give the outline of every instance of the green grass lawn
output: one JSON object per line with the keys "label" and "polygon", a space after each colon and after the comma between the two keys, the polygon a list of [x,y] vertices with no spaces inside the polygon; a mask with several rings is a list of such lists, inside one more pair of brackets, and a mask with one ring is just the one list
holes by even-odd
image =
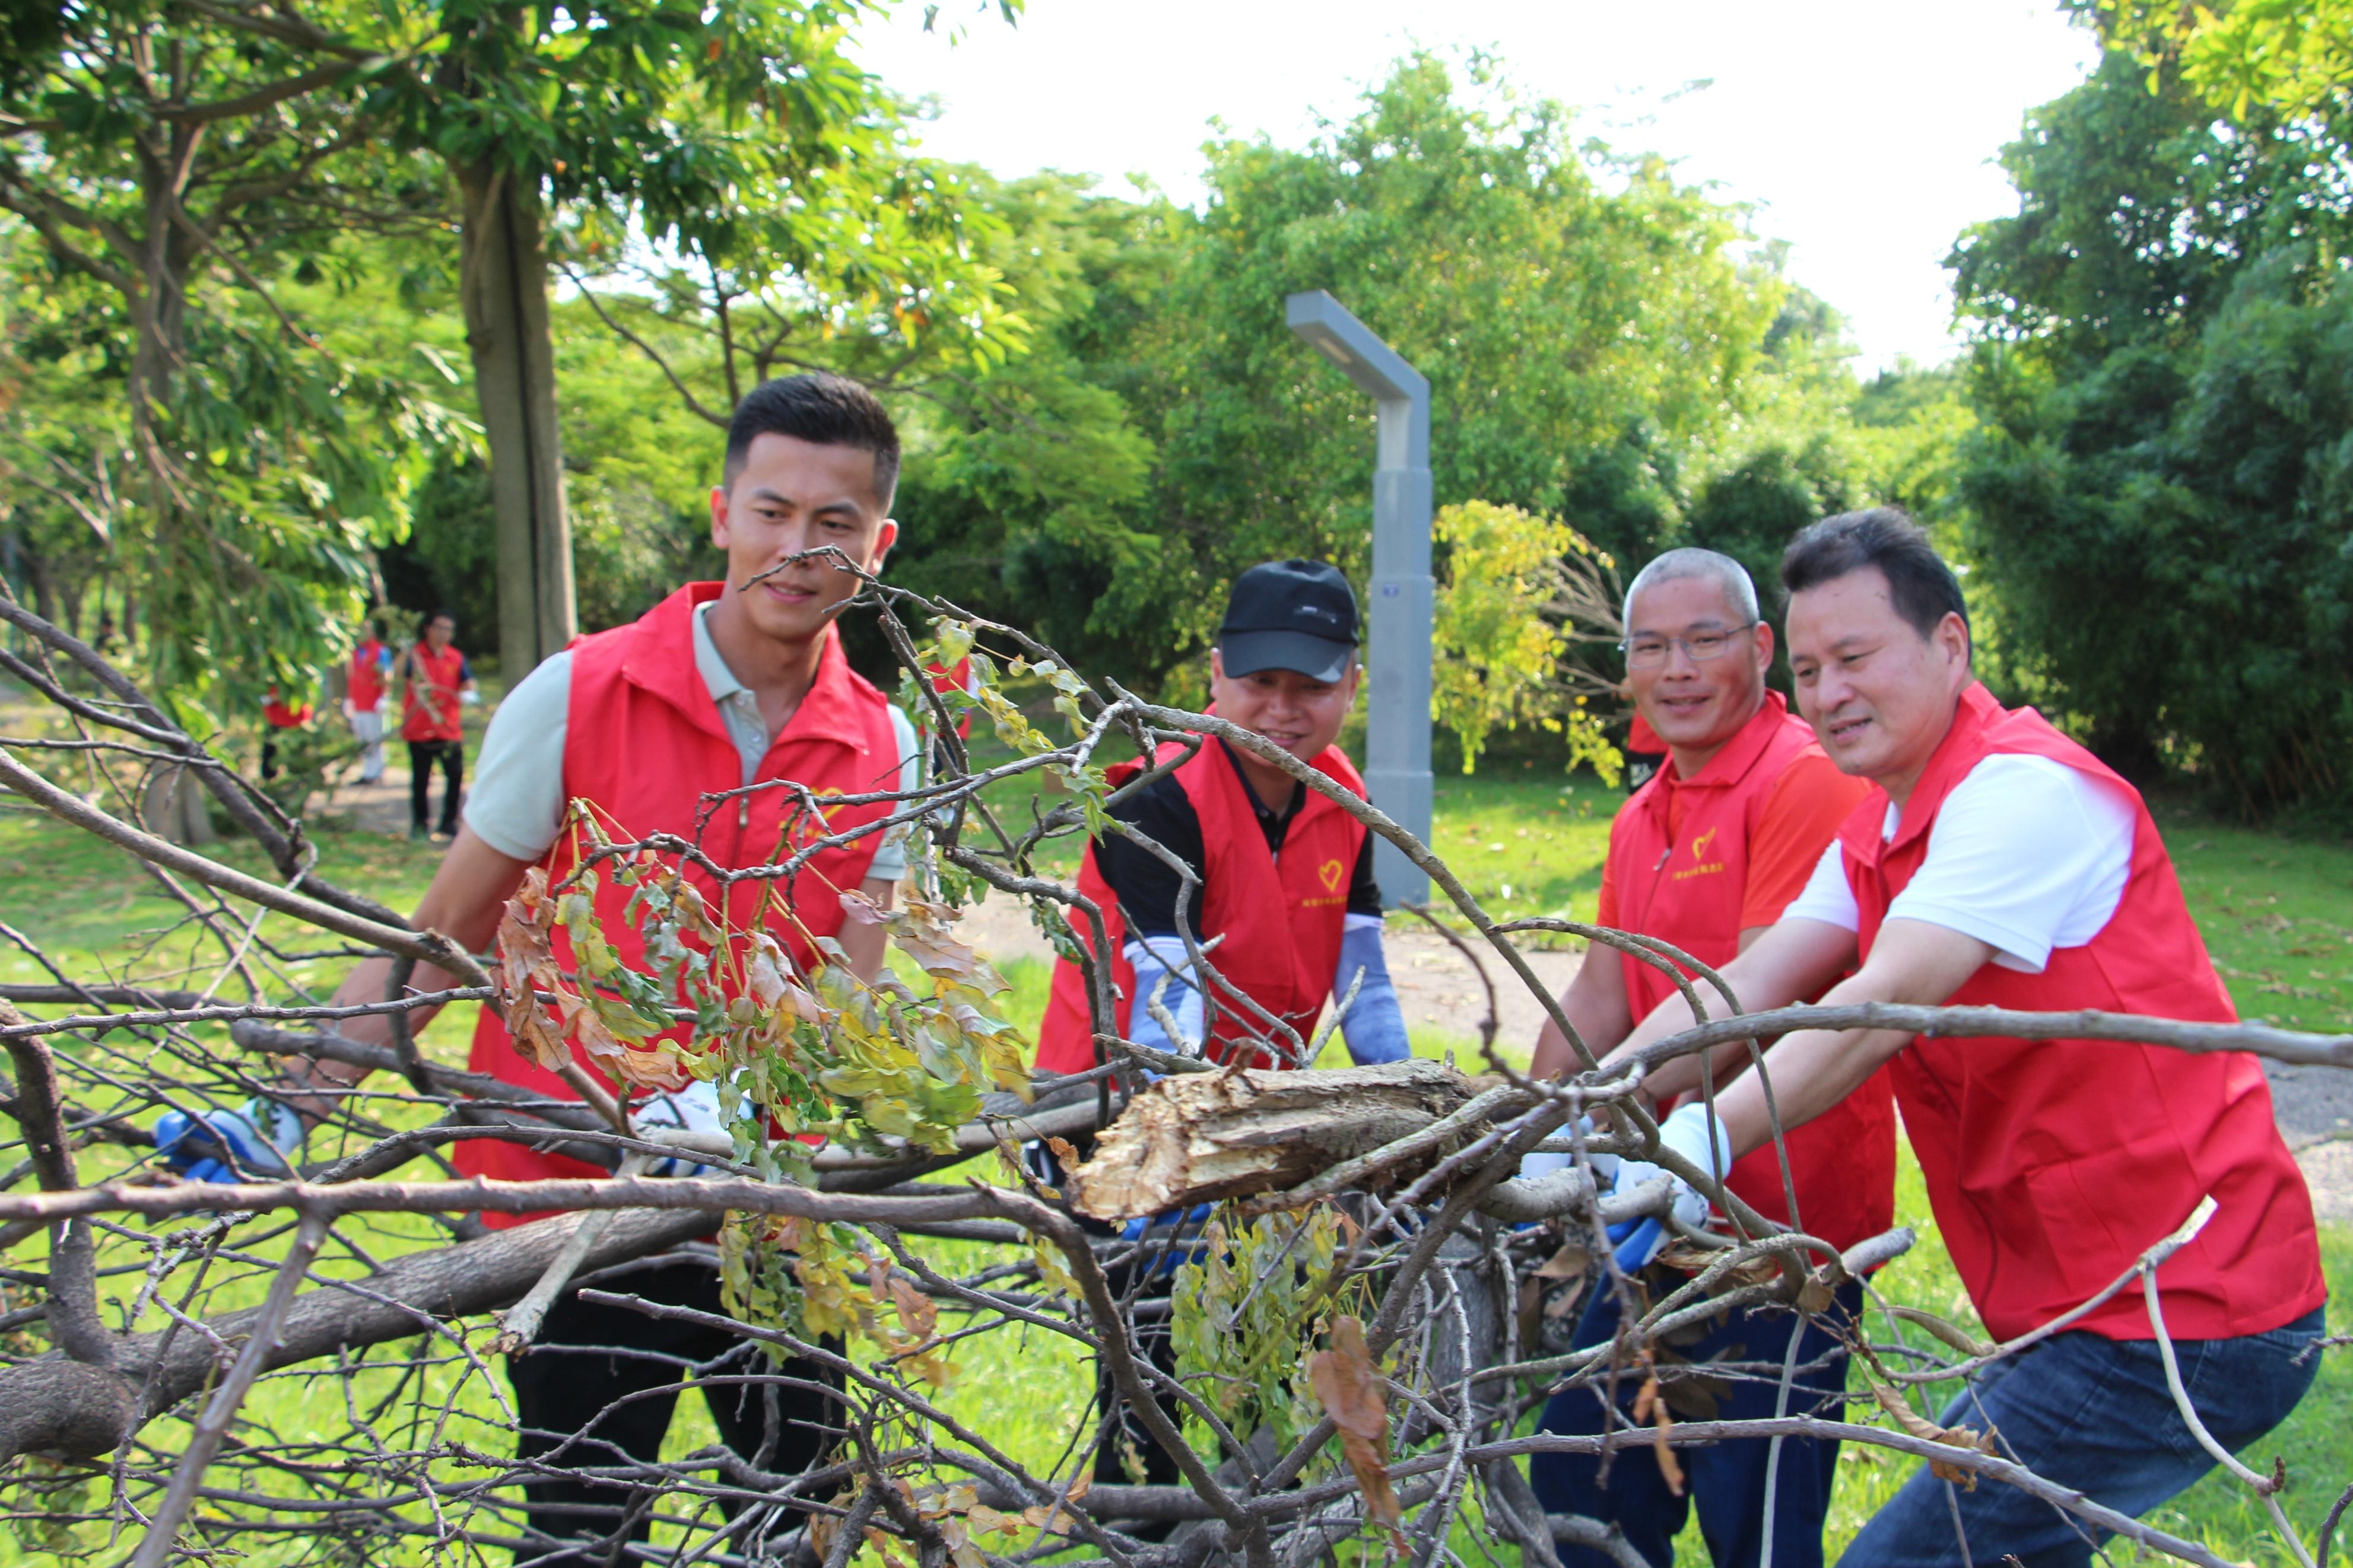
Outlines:
{"label": "green grass lawn", "polygon": [[[2189,896],[2242,1010],[2289,1026],[2342,1030],[2353,1010],[2352,851],[2338,844],[2295,841],[2170,812],[2163,818]],[[0,911],[71,972],[105,971],[172,985],[209,984],[220,956],[181,924],[183,910],[123,856],[41,816],[0,805]],[[1486,776],[1440,780],[1435,846],[1493,914],[1591,917],[1609,815],[1620,797],[1597,784],[1509,767]],[[1087,1402],[1089,1372],[1056,1335],[1020,1330],[980,1338],[960,1353],[960,1379],[944,1402],[1024,1459],[1044,1467],[1063,1451]],[[2284,1454],[2300,1483],[2287,1495],[2291,1513],[2308,1529],[2353,1472],[2353,1361],[2337,1352],[2297,1415],[2255,1457]],[[318,835],[324,874],[399,908],[421,893],[438,855],[433,846],[330,828]],[[1967,1309],[1906,1155],[1899,1212],[1922,1230],[1921,1246],[1883,1276],[1890,1298],[1966,1318]],[[2258,1510],[2212,1478],[2158,1516],[2166,1526],[2203,1540],[2225,1556],[2286,1562],[2263,1542]],[[281,1377],[263,1385],[253,1408],[277,1429],[332,1437],[346,1417],[333,1383]],[[1907,1475],[1909,1466],[1858,1451],[1846,1458],[1831,1530],[1836,1545]],[[478,1382],[458,1403],[467,1440],[495,1453],[504,1441],[491,1393]],[[353,1235],[375,1257],[393,1256],[431,1239],[415,1222],[385,1219]],[[1043,1008],[1046,968],[1028,961],[1008,966],[1015,1015],[1028,1022]],[[426,1049],[445,1061],[461,1060],[471,1021],[459,1009],[426,1034]],[[2353,1237],[2333,1231],[2326,1239],[2327,1264],[2339,1301],[2353,1291]],[[699,1402],[685,1401],[670,1446],[679,1455],[712,1437]],[[54,1561],[53,1544],[34,1538],[0,1545],[0,1562]],[[0,980],[47,978],[24,952],[0,949]],[[333,982],[332,962],[289,964],[286,976],[323,989]],[[1027,823],[1032,784],[1001,790],[1008,822]],[[221,857],[257,873],[268,868],[248,847],[218,845]],[[1040,858],[1064,873],[1075,866],[1076,844],[1063,843]],[[248,1562],[294,1561],[299,1547],[265,1545]],[[1416,1047],[1430,1055],[1466,1042],[1421,1033]],[[239,1286],[207,1304],[215,1310],[239,1303]],[[353,1272],[364,1266],[348,1252],[327,1266]]]}
{"label": "green grass lawn", "polygon": [[2341,1033],[2353,1026],[2353,851],[2338,844],[2288,839],[2246,827],[2217,824],[2178,809],[2159,809],[2158,816],[2192,910],[2242,1016],[2289,1027]]}

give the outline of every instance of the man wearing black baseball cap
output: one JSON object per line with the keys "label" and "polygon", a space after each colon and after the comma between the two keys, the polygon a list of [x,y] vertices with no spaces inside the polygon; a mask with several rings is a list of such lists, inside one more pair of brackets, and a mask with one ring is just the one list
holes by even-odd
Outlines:
{"label": "man wearing black baseball cap", "polygon": [[[1366,829],[1336,804],[1252,754],[1211,739],[1189,761],[1113,808],[1112,814],[1174,854],[1200,878],[1187,900],[1180,878],[1164,860],[1121,834],[1108,833],[1089,846],[1080,887],[1110,915],[1122,1037],[1160,1049],[1223,1059],[1237,1041],[1268,1033],[1262,1022],[1239,1016],[1229,997],[1206,1009],[1177,931],[1180,915],[1198,942],[1226,938],[1209,959],[1220,975],[1307,1038],[1327,1001],[1357,987],[1341,1032],[1358,1064],[1403,1059],[1410,1049],[1381,949],[1381,910]],[[1327,563],[1294,559],[1256,565],[1236,578],[1210,665],[1214,712],[1274,743],[1362,795],[1362,779],[1335,743],[1359,686],[1357,605],[1345,575]],[[1097,1061],[1082,970],[1068,959],[1058,963],[1052,998],[1040,1035],[1039,1068],[1082,1071]],[[1135,997],[1153,995],[1166,978],[1163,998],[1183,1037],[1174,1040]],[[1143,768],[1140,761],[1111,770],[1114,786]]]}
{"label": "man wearing black baseball cap", "polygon": [[[1366,829],[1338,805],[1254,755],[1211,737],[1188,759],[1113,808],[1111,814],[1175,855],[1199,878],[1190,895],[1166,861],[1115,831],[1092,840],[1082,863],[1079,888],[1104,912],[1120,1037],[1159,1050],[1225,1060],[1237,1053],[1268,1063],[1261,1041],[1280,1037],[1261,1019],[1242,1016],[1222,986],[1206,1007],[1178,931],[1180,918],[1201,943],[1223,937],[1208,958],[1218,975],[1307,1041],[1328,1002],[1356,988],[1341,1032],[1357,1064],[1401,1060],[1410,1049],[1382,949],[1381,911]],[[1335,743],[1357,691],[1358,612],[1346,579],[1331,564],[1295,559],[1254,566],[1236,579],[1211,664],[1212,710],[1363,795],[1361,777]],[[1037,1060],[1039,1068],[1070,1073],[1096,1066],[1098,1056],[1082,970],[1067,958],[1058,963]],[[1133,1426],[1125,1438],[1145,1455],[1145,1480],[1163,1484],[1178,1479],[1173,1462]],[[1118,1442],[1107,1435],[1095,1458],[1097,1479],[1124,1479]],[[1145,1331],[1145,1348],[1156,1363],[1174,1371],[1165,1331]],[[1134,1000],[1159,995],[1176,1035]],[[1109,769],[1114,788],[1144,769],[1141,759]],[[1154,762],[1182,759],[1186,746],[1172,742]]]}

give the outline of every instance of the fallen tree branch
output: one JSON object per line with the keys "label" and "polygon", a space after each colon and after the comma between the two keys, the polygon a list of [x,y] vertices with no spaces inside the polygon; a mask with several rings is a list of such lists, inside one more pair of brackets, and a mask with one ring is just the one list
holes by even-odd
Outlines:
{"label": "fallen tree branch", "polygon": [[467,952],[445,937],[375,921],[252,877],[132,826],[58,786],[0,747],[0,783],[68,822],[130,851],[152,864],[187,876],[219,891],[387,952],[410,956],[455,974],[472,987],[491,987],[492,979]]}

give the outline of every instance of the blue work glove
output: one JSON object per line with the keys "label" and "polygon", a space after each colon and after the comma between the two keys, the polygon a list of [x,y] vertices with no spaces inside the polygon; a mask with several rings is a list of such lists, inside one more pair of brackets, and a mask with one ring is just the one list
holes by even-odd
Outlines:
{"label": "blue work glove", "polygon": [[155,1148],[167,1169],[195,1181],[234,1184],[251,1176],[281,1177],[290,1175],[307,1133],[301,1116],[290,1106],[263,1097],[254,1097],[237,1110],[212,1110],[195,1116],[173,1110],[161,1116],[154,1131]]}
{"label": "blue work glove", "polygon": [[[1200,1057],[1204,1011],[1201,994],[1187,977],[1191,964],[1180,937],[1170,934],[1148,936],[1128,942],[1123,952],[1134,970],[1134,994],[1131,999],[1126,1037],[1135,1044],[1172,1055]],[[1149,1005],[1155,996],[1176,1023],[1181,1038],[1172,1041]]]}
{"label": "blue work glove", "polygon": [[1350,985],[1356,985],[1356,996],[1340,1026],[1352,1059],[1359,1066],[1406,1060],[1412,1054],[1399,1005],[1386,963],[1380,916],[1352,913],[1345,915],[1333,994],[1335,1000],[1346,995]]}
{"label": "blue work glove", "polygon": [[[1677,1110],[1660,1123],[1660,1144],[1677,1152],[1693,1164],[1721,1178],[1733,1163],[1730,1136],[1721,1121],[1704,1104],[1694,1101]],[[1617,1222],[1608,1228],[1620,1268],[1630,1272],[1648,1265],[1666,1245],[1672,1234],[1657,1217]],[[1696,1227],[1705,1224],[1710,1203],[1679,1178],[1670,1176],[1673,1188],[1672,1213],[1684,1226]],[[1612,1191],[1630,1192],[1668,1173],[1653,1163],[1629,1159],[1619,1163]]]}
{"label": "blue work glove", "polygon": [[[670,1129],[724,1134],[729,1131],[718,1107],[714,1083],[696,1080],[681,1089],[656,1094],[630,1107],[633,1124],[641,1131]],[[650,1158],[642,1173],[660,1177],[691,1178],[716,1174],[713,1167],[700,1163],[691,1152],[682,1152],[672,1156]]]}
{"label": "blue work glove", "polygon": [[[1141,1217],[1125,1222],[1121,1233],[1122,1238],[1130,1242],[1141,1242],[1155,1229],[1175,1230],[1181,1226],[1193,1228],[1197,1236],[1214,1211],[1214,1205],[1203,1204],[1184,1211],[1173,1210],[1147,1217]],[[1172,1274],[1183,1263],[1199,1261],[1203,1249],[1197,1244],[1166,1249],[1151,1267],[1151,1275]]]}

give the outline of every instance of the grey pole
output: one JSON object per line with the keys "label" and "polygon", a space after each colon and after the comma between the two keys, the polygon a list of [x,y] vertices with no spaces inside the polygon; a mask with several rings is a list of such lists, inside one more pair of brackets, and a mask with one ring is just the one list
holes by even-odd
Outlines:
{"label": "grey pole", "polygon": [[[1430,465],[1430,389],[1428,381],[1324,290],[1289,295],[1286,322],[1377,402],[1377,458],[1374,478],[1373,548],[1367,646],[1369,689],[1366,786],[1381,808],[1426,844],[1430,840],[1433,793],[1430,760],[1433,612],[1431,565],[1432,479]],[[1429,897],[1429,879],[1385,840],[1377,846],[1375,868],[1385,903],[1422,902]]]}

